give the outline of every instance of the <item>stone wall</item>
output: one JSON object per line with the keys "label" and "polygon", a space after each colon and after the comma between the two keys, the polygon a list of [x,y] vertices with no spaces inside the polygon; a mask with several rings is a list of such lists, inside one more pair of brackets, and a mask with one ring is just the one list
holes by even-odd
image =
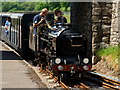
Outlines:
{"label": "stone wall", "polygon": [[120,2],[119,1],[115,1],[117,2],[114,2],[112,12],[113,10],[112,15],[111,31],[110,42],[111,47],[112,46],[117,46],[120,42]]}
{"label": "stone wall", "polygon": [[120,45],[120,1],[117,1],[113,2],[108,2],[110,3],[102,2],[101,3],[95,2],[93,3],[92,16],[93,23],[92,26],[93,35],[92,44],[93,60],[94,61],[96,62],[96,59],[98,62],[98,58],[95,55],[98,50],[99,49],[103,49],[108,47],[109,46],[118,46],[119,43]]}
{"label": "stone wall", "polygon": [[99,2],[94,2],[92,8],[92,23],[93,21],[92,28],[93,35],[92,42],[92,49],[93,57],[93,61],[95,64],[98,60],[97,56],[96,58],[96,53],[98,50],[99,49],[107,48],[109,46],[110,42],[110,35],[111,27],[112,11],[112,3],[101,2],[97,3]]}
{"label": "stone wall", "polygon": [[[101,2],[103,3],[94,3],[93,6],[93,10],[92,17],[93,23],[92,28],[93,34],[93,46],[95,46],[94,44],[96,44],[96,49],[97,48],[105,48],[109,45],[106,44],[110,44],[110,36],[111,24],[112,12],[111,14],[112,10],[112,5],[111,3],[107,3]],[[104,43],[104,45],[101,44]]]}

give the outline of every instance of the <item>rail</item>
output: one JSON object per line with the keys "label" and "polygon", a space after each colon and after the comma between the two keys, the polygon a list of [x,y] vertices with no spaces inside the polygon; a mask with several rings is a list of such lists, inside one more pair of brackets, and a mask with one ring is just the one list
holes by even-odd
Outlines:
{"label": "rail", "polygon": [[[89,73],[85,73],[87,74],[83,76],[86,78],[88,78],[98,83],[102,84],[102,86],[106,88],[110,88],[118,90],[120,89],[120,82],[113,80],[109,78],[106,78],[106,77],[95,74],[88,72]],[[93,77],[95,78],[90,78]]]}
{"label": "rail", "polygon": [[[46,70],[49,74],[52,78],[53,76],[54,81],[57,82],[58,80],[58,78],[54,76],[54,74],[50,71],[47,69]],[[59,81],[59,83],[63,89],[64,88],[66,90],[70,90],[69,86],[65,85],[63,82]]]}

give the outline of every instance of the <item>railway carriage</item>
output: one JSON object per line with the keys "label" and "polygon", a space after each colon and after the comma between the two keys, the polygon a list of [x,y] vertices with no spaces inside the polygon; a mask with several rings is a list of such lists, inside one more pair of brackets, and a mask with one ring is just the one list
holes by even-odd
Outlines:
{"label": "railway carriage", "polygon": [[[1,39],[3,40],[11,46],[23,56],[30,56],[28,55],[29,53],[29,26],[32,22],[34,15],[37,15],[34,13],[0,13],[0,16],[2,20],[1,35]],[[5,26],[5,21],[7,17],[8,19],[8,16],[11,20],[11,24],[9,28],[8,33],[6,33]]]}

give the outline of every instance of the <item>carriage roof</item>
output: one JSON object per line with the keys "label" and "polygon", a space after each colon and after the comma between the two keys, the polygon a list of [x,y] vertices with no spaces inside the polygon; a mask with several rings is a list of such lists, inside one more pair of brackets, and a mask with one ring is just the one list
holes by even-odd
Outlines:
{"label": "carriage roof", "polygon": [[33,14],[34,15],[38,13],[0,13],[0,16],[4,17],[17,18],[21,18],[25,15],[28,15]]}
{"label": "carriage roof", "polygon": [[[35,15],[39,13],[40,12],[25,12],[15,13],[17,12],[12,13],[2,12],[1,11],[0,16],[5,17],[17,18],[21,18],[25,15]],[[49,14],[53,14],[53,12],[49,12]]]}

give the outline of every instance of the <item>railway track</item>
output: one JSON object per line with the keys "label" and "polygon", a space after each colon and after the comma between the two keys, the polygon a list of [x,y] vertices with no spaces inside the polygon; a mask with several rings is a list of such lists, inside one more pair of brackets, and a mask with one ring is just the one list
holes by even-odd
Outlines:
{"label": "railway track", "polygon": [[[77,89],[75,88],[79,89],[82,88],[80,89],[88,90],[94,88],[96,88],[97,85],[98,87],[97,86],[98,90],[100,88],[104,88],[102,89],[106,88],[118,90],[120,90],[120,82],[107,78],[106,77],[95,74],[88,72],[83,76],[82,75],[82,79],[80,81],[78,80],[80,82],[74,83],[74,81],[73,81],[71,86],[71,83],[67,84],[69,83],[65,83],[57,80],[59,79],[50,71],[48,70],[50,69],[46,69],[41,72],[42,73],[47,74],[44,76],[49,76],[51,80],[51,78],[54,79],[50,81],[53,81],[55,83],[59,83],[59,85],[54,87],[55,88],[62,88],[66,90],[72,90],[73,88]],[[85,83],[86,82],[88,83]]]}
{"label": "railway track", "polygon": [[52,77],[54,77],[52,78],[56,81],[54,82],[59,82],[60,86],[65,89],[68,90],[70,90],[69,86],[66,85],[62,82],[57,80],[59,79],[55,76],[54,75],[52,72],[47,69],[46,68],[47,73]]}
{"label": "railway track", "polygon": [[[55,80],[52,82],[57,83],[59,83],[59,86],[55,86],[54,88],[64,88],[66,90],[71,90],[72,88],[76,88],[80,89],[81,88],[87,90],[88,90],[97,86],[99,87],[97,88],[102,88],[100,87],[104,88],[108,88],[111,89],[120,90],[120,82],[107,78],[106,77],[95,74],[88,72],[83,76],[82,75],[82,80],[81,80],[76,84],[75,85],[74,81],[72,85],[64,83],[65,82],[58,81],[58,78],[50,71],[48,70],[50,69],[45,69],[44,71],[43,69],[43,74],[44,72],[48,75],[46,76],[49,76],[53,79]],[[89,85],[91,82],[93,84]],[[88,82],[88,84],[85,83],[86,82]]]}
{"label": "railway track", "polygon": [[[61,88],[65,89],[66,90],[71,90],[73,88],[81,88],[87,90],[90,88],[83,83],[80,83],[77,85],[72,84],[74,85],[65,84],[64,82],[58,81],[58,78],[55,76],[54,75],[52,72],[47,69],[43,70],[48,73],[46,74],[48,75],[55,80],[54,81],[54,82],[58,82]],[[72,86],[72,87],[71,88],[71,86]]]}
{"label": "railway track", "polygon": [[[99,87],[108,88],[118,90],[120,90],[120,82],[114,80],[101,76],[91,73],[86,73],[83,77],[82,82],[81,80],[78,84],[74,84],[74,82],[72,85],[64,83],[65,82],[58,81],[58,78],[55,76],[54,75],[52,72],[47,69],[44,71],[47,72],[47,76],[48,75],[54,79],[54,82],[58,82],[60,86],[58,87],[63,88],[66,90],[71,90],[73,88],[79,88],[83,89],[88,90],[91,88],[97,87],[95,85],[96,85]],[[94,83],[90,85],[89,85],[85,83],[84,82],[85,81],[87,82],[90,81],[89,83],[91,82]],[[94,86],[91,85],[93,85],[94,84]],[[57,88],[56,86],[55,88]]]}
{"label": "railway track", "polygon": [[113,80],[109,78],[104,77],[99,75],[88,72],[84,75],[84,77],[85,79],[93,81],[95,83],[96,83],[101,86],[105,88],[109,88],[113,89],[120,90],[120,82]]}
{"label": "railway track", "polygon": [[86,90],[88,90],[90,87],[81,82],[80,84],[76,85],[73,86],[76,88],[80,88]]}

